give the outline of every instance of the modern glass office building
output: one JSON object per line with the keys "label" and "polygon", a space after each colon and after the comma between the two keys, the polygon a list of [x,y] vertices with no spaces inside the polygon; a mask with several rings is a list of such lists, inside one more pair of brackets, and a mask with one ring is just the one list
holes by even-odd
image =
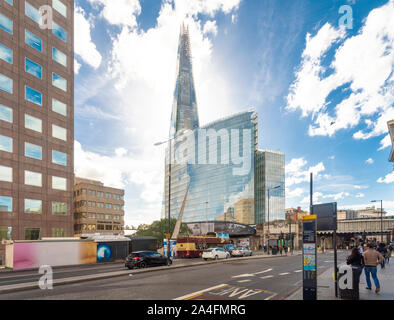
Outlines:
{"label": "modern glass office building", "polygon": [[[171,146],[166,149],[165,180],[162,217],[168,217],[170,202],[170,216],[177,219],[182,212],[182,221],[187,223],[198,222],[219,222],[238,223],[248,225],[256,225],[256,204],[264,203],[264,193],[256,193],[257,183],[263,184],[263,178],[259,175],[266,171],[256,170],[262,165],[258,162],[266,158],[259,156],[258,147],[258,116],[252,109],[213,122],[201,127],[199,125],[195,90],[193,78],[190,43],[188,29],[182,26],[178,54],[178,74],[172,116],[170,136]],[[279,167],[283,169],[283,177],[280,177],[284,187],[284,165],[281,161]],[[283,216],[284,214],[284,194],[282,191],[283,201]],[[273,177],[277,177],[279,172],[274,171]],[[277,205],[275,213],[279,210]]]}
{"label": "modern glass office building", "polygon": [[394,162],[394,120],[392,120],[388,122],[388,126],[391,138],[392,144],[392,149],[389,160],[390,162]]}

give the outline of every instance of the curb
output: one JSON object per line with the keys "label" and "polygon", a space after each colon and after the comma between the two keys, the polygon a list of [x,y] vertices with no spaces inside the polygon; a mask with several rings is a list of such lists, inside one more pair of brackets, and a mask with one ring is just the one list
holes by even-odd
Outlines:
{"label": "curb", "polygon": [[[287,256],[263,256],[257,255],[255,256],[239,258],[233,258],[215,261],[209,261],[199,262],[191,264],[182,264],[174,266],[166,267],[168,266],[160,267],[143,269],[131,270],[127,270],[105,273],[98,274],[94,275],[87,275],[53,280],[53,286],[55,286],[91,281],[100,280],[118,277],[128,275],[152,272],[166,270],[171,270],[211,264],[226,263],[238,261],[257,259],[283,258]],[[34,282],[17,284],[0,287],[0,294],[24,291],[35,289],[39,289],[38,281]]]}

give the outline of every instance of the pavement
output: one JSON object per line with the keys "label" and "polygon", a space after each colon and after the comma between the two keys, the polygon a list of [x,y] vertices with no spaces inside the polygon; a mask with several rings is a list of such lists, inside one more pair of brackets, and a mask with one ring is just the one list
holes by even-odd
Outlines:
{"label": "pavement", "polygon": [[[372,286],[372,290],[366,290],[366,280],[364,270],[361,276],[360,281],[359,288],[360,300],[394,300],[394,260],[382,270],[379,265],[378,270],[378,277],[381,287],[380,293],[376,294],[372,278],[371,277]],[[333,279],[334,275],[334,268],[330,268],[319,276],[318,277],[317,300],[341,300],[340,298],[335,297],[335,283]],[[303,298],[302,288],[299,289],[285,300],[302,300]]]}

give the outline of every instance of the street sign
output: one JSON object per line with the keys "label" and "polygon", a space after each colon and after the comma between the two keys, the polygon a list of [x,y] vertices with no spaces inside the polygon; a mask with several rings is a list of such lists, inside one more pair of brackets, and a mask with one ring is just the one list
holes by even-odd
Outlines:
{"label": "street sign", "polygon": [[324,203],[326,204],[313,205],[313,212],[317,217],[317,231],[326,231],[337,230],[337,203],[335,202],[333,203]]}
{"label": "street sign", "polygon": [[303,217],[303,252],[302,250],[303,258],[303,300],[317,300],[317,263],[316,240],[316,216],[312,215]]}
{"label": "street sign", "polygon": [[166,239],[170,239],[171,237],[171,235],[170,234],[166,234]]}

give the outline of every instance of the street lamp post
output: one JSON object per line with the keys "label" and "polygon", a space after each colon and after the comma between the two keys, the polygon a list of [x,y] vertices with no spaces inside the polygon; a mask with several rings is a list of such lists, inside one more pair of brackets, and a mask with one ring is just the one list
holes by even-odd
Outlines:
{"label": "street lamp post", "polygon": [[381,242],[383,242],[383,211],[382,200],[373,200],[370,202],[375,203],[380,201],[381,205],[381,214],[380,219],[381,217],[380,221],[381,219],[380,223],[381,221]]}

